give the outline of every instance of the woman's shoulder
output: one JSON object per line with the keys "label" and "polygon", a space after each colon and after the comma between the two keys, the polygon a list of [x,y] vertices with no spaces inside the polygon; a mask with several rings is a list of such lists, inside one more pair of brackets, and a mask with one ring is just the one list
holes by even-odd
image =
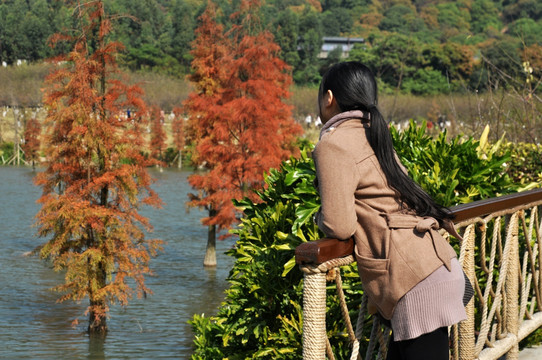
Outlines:
{"label": "woman's shoulder", "polygon": [[330,151],[343,153],[353,157],[357,161],[359,161],[374,153],[368,141],[365,133],[366,129],[359,121],[347,121],[336,128],[332,128],[328,132],[324,133],[315,148],[315,152],[326,152]]}

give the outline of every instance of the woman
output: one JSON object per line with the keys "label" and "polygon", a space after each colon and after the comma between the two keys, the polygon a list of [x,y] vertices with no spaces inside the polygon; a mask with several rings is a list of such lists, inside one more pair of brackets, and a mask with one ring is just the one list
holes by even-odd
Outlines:
{"label": "woman", "polygon": [[331,67],[322,78],[318,98],[320,114],[323,124],[319,141],[313,153],[317,174],[317,185],[321,198],[321,208],[316,217],[319,228],[329,237],[341,239],[354,238],[356,259],[360,276],[369,299],[380,315],[391,322],[392,335],[387,359],[449,360],[448,326],[467,318],[463,302],[465,279],[454,250],[437,230],[442,226],[452,231],[451,220],[454,216],[445,208],[435,203],[406,173],[395,154],[389,130],[377,106],[377,85],[374,77],[367,67],[357,62],[344,62]]}

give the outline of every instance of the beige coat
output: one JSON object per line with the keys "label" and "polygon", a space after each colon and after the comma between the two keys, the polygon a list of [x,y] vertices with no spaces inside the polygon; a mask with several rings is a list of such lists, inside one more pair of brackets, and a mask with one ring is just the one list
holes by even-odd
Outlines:
{"label": "beige coat", "polygon": [[353,236],[355,240],[355,255],[361,280],[370,299],[385,318],[391,319],[398,300],[418,283],[444,264],[450,269],[450,260],[456,256],[455,251],[437,230],[438,222],[432,218],[423,219],[412,214],[413,212],[401,207],[395,192],[390,188],[365,134],[369,125],[362,123],[358,118],[345,122],[323,135],[313,153],[317,174],[318,188],[322,201],[321,209],[317,217],[317,222],[320,228],[327,236],[340,239],[347,239]]}

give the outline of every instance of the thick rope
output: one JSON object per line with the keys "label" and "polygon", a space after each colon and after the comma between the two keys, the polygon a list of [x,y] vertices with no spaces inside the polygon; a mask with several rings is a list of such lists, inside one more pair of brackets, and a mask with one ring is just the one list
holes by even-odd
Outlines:
{"label": "thick rope", "polygon": [[481,258],[480,265],[482,270],[487,274],[489,273],[489,269],[486,265],[486,254],[487,232],[487,225],[485,222],[481,224],[480,229],[482,231],[480,245],[480,260]]}
{"label": "thick rope", "polygon": [[352,349],[352,353],[350,359],[351,360],[357,360],[359,357],[359,347],[360,345],[358,340],[356,339],[353,344]]}
{"label": "thick rope", "polygon": [[[521,210],[520,214],[520,218],[525,239],[525,243],[530,262],[529,260],[531,274],[535,275],[535,278],[537,272],[535,268],[535,259],[533,251],[531,246],[532,234],[532,227],[533,223],[531,222],[529,231],[527,228],[525,216],[525,212]],[[538,304],[541,304],[542,298],[541,300],[541,295],[538,287],[536,285],[534,288],[536,298]],[[526,262],[524,262],[524,266],[527,266]]]}
{"label": "thick rope", "polygon": [[339,302],[341,311],[346,324],[347,331],[349,336],[349,338],[352,344],[356,341],[356,337],[352,325],[344,293],[342,284],[342,280],[339,267],[336,270],[336,276],[335,278],[337,294],[339,298]]}
{"label": "thick rope", "polygon": [[[518,281],[519,265],[519,238],[518,234],[519,222],[519,218],[524,211],[520,211],[512,215],[509,224],[507,238],[507,246],[510,245],[510,251],[509,255],[510,259],[510,263],[505,274],[506,274],[505,298],[506,308],[505,317],[507,321],[507,325],[506,328],[507,332],[517,336],[519,331],[518,305],[518,296],[519,286]],[[507,360],[517,360],[519,356],[519,344],[515,343],[513,347],[507,352]]]}
{"label": "thick rope", "polygon": [[[461,359],[474,359],[473,351],[475,342],[474,333],[474,299],[472,299],[466,307],[467,319],[459,324],[459,355]],[[474,270],[475,223],[467,227],[464,232],[459,261],[462,265],[463,268],[469,279],[475,279]]]}
{"label": "thick rope", "polygon": [[492,343],[495,342],[497,332],[498,324],[493,324],[491,332],[490,337]]}
{"label": "thick rope", "polygon": [[326,273],[329,270],[334,268],[351,264],[354,260],[353,256],[351,255],[344,257],[340,258],[332,259],[316,266],[312,265],[300,265],[300,269],[306,274]]}
{"label": "thick rope", "polygon": [[[535,282],[535,287],[536,285],[542,294],[542,271],[540,268],[542,265],[542,235],[541,237],[542,229],[542,222],[539,217],[538,212],[538,207],[534,207],[531,216],[531,222],[538,226],[533,226],[535,231],[536,241],[538,249],[538,263],[539,267],[538,276]],[[541,310],[542,304],[537,304],[539,310]]]}
{"label": "thick rope", "polygon": [[[303,341],[303,359],[306,360],[312,359],[319,360],[323,359],[326,353],[330,360],[334,359],[331,347],[327,338],[325,326],[326,306],[326,274],[329,272],[333,273],[335,268],[345,265],[349,265],[354,261],[353,256],[349,256],[341,258],[333,259],[316,266],[306,265],[301,265],[300,268],[305,274],[303,314],[304,316]],[[342,293],[342,281],[339,280],[341,290]]]}
{"label": "thick rope", "polygon": [[329,339],[326,335],[326,354],[328,358],[328,360],[335,360],[335,358],[332,349]]}
{"label": "thick rope", "polygon": [[[507,235],[502,259],[502,263],[499,272],[501,275],[498,280],[495,292],[496,294],[488,316],[486,316],[487,311],[484,307],[484,314],[482,317],[482,323],[480,327],[480,332],[475,347],[475,354],[478,355],[482,350],[489,331],[491,320],[493,319],[497,306],[502,300],[502,289],[504,282],[509,280],[506,275],[510,266],[514,266],[514,259],[511,259],[511,255],[514,251],[513,246],[513,237],[517,235],[517,231],[514,231],[515,227],[517,229],[517,221],[518,217],[515,213],[511,218],[507,228]],[[495,231],[499,231],[501,222],[496,220],[494,227]],[[492,278],[492,271],[490,271],[487,284],[490,286]],[[494,261],[494,255],[490,259],[490,266]],[[486,305],[489,299],[485,298]],[[496,241],[494,237],[492,241]],[[517,265],[517,259],[515,263]]]}
{"label": "thick rope", "polygon": [[325,325],[326,307],[326,288],[325,273],[306,274],[304,278],[303,301],[303,360],[323,360],[325,357],[326,339],[327,340]]}
{"label": "thick rope", "polygon": [[[486,273],[488,276],[486,283],[486,287],[484,293],[483,299],[482,314],[481,318],[482,320],[480,334],[478,341],[477,346],[480,344],[480,340],[484,337],[484,342],[491,323],[492,315],[488,320],[488,308],[489,298],[492,288],[494,271],[493,273],[496,253],[496,247],[498,239],[498,233],[500,230],[500,224],[501,218],[499,217],[494,220],[493,235],[491,245],[490,257],[489,266]],[[501,298],[494,298],[494,304],[499,301]],[[503,280],[505,277],[501,276],[499,280]],[[482,259],[482,263],[485,263],[485,259]],[[477,347],[475,353],[478,354]],[[485,247],[484,243],[481,247]],[[484,333],[482,329],[486,329]]]}
{"label": "thick rope", "polygon": [[384,325],[384,330],[381,325],[380,327],[379,325],[379,330],[377,334],[377,338],[379,343],[379,353],[377,359],[378,360],[385,359],[387,355],[389,337],[390,335],[390,329],[385,326]]}
{"label": "thick rope", "polygon": [[356,325],[355,336],[356,340],[353,345],[352,354],[350,360],[362,359],[359,353],[359,342],[363,334],[363,330],[368,301],[368,296],[364,293],[362,297],[360,308]]}
{"label": "thick rope", "polygon": [[[520,319],[523,319],[525,315],[526,303],[528,299],[528,293],[530,290],[530,281],[531,280],[527,281],[530,276],[532,279],[532,274],[527,272],[527,266],[529,261],[530,255],[529,257],[529,252],[524,252],[523,257],[523,262],[520,262],[521,266],[521,270],[519,275],[520,277],[519,282],[521,286],[520,293],[520,310],[519,315]],[[527,295],[526,293],[527,290]]]}
{"label": "thick rope", "polygon": [[454,324],[451,329],[451,336],[452,344],[451,348],[452,352],[452,359],[455,360],[459,360],[459,350],[458,331],[458,325]]}
{"label": "thick rope", "polygon": [[365,358],[368,359],[372,359],[372,355],[374,351],[376,339],[377,331],[379,331],[380,325],[380,319],[377,317],[373,317],[373,324],[371,332],[369,344],[367,349]]}
{"label": "thick rope", "polygon": [[529,319],[528,320],[532,319],[531,315],[530,314],[527,310],[527,304],[531,287],[532,278],[532,274],[529,273],[527,276],[526,282],[522,283],[521,295],[520,304],[519,320],[520,322],[525,318]]}
{"label": "thick rope", "polygon": [[367,294],[364,293],[361,303],[357,321],[356,326],[356,338],[360,340],[363,334],[363,328],[364,326],[368,303],[368,298]]}
{"label": "thick rope", "polygon": [[[533,258],[533,264],[538,260],[538,271],[533,272],[533,286],[536,292],[538,292],[539,296],[542,297],[542,289],[540,285],[541,278],[540,267],[542,264],[542,255],[540,252],[540,238],[538,230],[537,232],[538,218],[538,207],[533,207],[531,210],[530,222],[529,224],[528,239],[533,239],[534,235]],[[542,299],[537,297],[537,307],[538,311],[542,311]]]}
{"label": "thick rope", "polygon": [[[531,208],[531,213],[528,234],[527,238],[532,240],[534,235],[533,258],[533,264],[538,260],[538,271],[533,272],[533,287],[538,294],[542,295],[542,289],[540,285],[541,278],[540,267],[542,264],[542,255],[539,250],[540,250],[540,239],[539,234],[537,230],[538,220],[538,207]],[[538,311],[542,311],[542,299],[537,298],[536,306]],[[530,310],[528,314],[533,315]],[[531,311],[533,309],[531,306]]]}
{"label": "thick rope", "polygon": [[498,212],[494,212],[487,216],[487,217],[483,219],[487,222],[494,218],[508,215],[512,215],[517,213],[526,209],[534,208],[536,206],[542,205],[542,201],[537,201],[527,204],[521,205],[516,207],[503,210]]}

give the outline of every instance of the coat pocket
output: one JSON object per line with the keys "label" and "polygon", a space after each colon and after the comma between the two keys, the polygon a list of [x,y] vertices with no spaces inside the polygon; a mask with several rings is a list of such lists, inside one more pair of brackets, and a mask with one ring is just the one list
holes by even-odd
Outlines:
{"label": "coat pocket", "polygon": [[363,270],[363,273],[371,273],[380,274],[387,273],[389,268],[389,259],[377,259],[366,257],[357,254],[356,260],[357,258],[358,267],[360,271]]}
{"label": "coat pocket", "polygon": [[359,253],[356,257],[358,266],[358,270],[364,289],[368,294],[370,299],[378,309],[381,314],[387,315],[386,309],[390,307],[389,300],[389,273],[390,259],[377,259],[360,256]]}

